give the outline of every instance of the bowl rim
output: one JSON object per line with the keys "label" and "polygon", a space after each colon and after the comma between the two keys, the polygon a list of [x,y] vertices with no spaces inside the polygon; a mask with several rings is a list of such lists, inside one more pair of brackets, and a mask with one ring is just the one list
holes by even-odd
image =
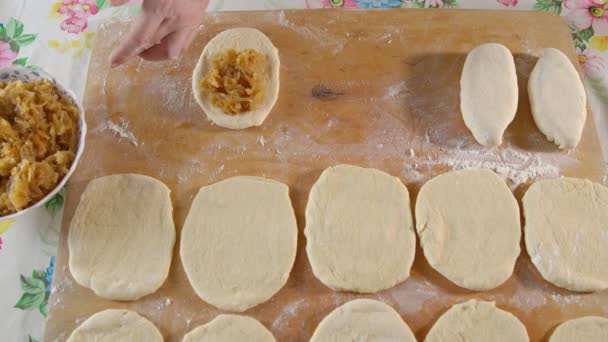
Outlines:
{"label": "bowl rim", "polygon": [[[0,216],[0,221],[12,219],[22,216],[34,209],[39,208],[44,205],[64,188],[69,179],[75,171],[84,151],[87,131],[87,126],[85,118],[85,112],[81,102],[72,90],[66,87],[45,71],[41,70],[34,70],[23,67],[15,66],[0,68],[0,76],[5,73],[12,74],[17,71],[17,75],[34,75],[33,79],[26,79],[22,76],[17,78],[25,82],[43,79],[48,79],[61,91],[70,97],[79,110],[79,134],[78,143],[75,156],[68,171],[55,188],[40,200],[24,209],[12,214],[4,216]],[[1,77],[0,81],[5,81]],[[12,83],[12,80],[7,81]]]}

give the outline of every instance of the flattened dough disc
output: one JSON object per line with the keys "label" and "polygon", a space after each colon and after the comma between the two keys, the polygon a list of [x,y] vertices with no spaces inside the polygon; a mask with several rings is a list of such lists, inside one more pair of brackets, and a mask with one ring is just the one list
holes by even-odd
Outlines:
{"label": "flattened dough disc", "polygon": [[384,341],[407,342],[415,342],[416,340],[409,327],[395,310],[385,303],[374,300],[366,299],[358,299],[349,302],[337,308],[324,318],[316,329],[310,341],[311,342],[357,341]]}
{"label": "flattened dough disc", "polygon": [[608,288],[608,188],[587,180],[572,178],[559,178],[561,179],[544,180],[537,182],[530,187],[523,198],[523,207],[525,219],[525,241],[527,250],[533,263],[546,280],[558,286],[574,291],[588,292],[602,290]]}
{"label": "flattened dough disc", "polygon": [[242,177],[228,179],[201,188],[193,202],[182,230],[180,254],[188,278],[196,293],[205,301],[221,309],[241,312],[269,299],[286,283],[295,259],[297,242],[297,224],[286,185],[273,180],[257,177]]}
{"label": "flattened dough disc", "polygon": [[512,274],[520,249],[521,232],[519,208],[517,201],[503,179],[490,170],[461,170],[439,175],[423,185],[418,195],[416,206],[416,217],[417,229],[424,255],[431,266],[451,281],[462,287],[474,290],[486,290],[494,288],[506,281]]}
{"label": "flattened dough disc", "polygon": [[592,316],[585,317],[569,320],[559,325],[550,337],[549,342],[593,342],[608,341],[608,318]]}
{"label": "flattened dough disc", "polygon": [[428,333],[424,341],[429,342],[463,341],[472,342],[528,342],[529,338],[525,327],[517,317],[506,311],[497,308],[493,302],[478,301],[473,299],[453,306],[439,318]]}
{"label": "flattened dough disc", "polygon": [[125,174],[102,177],[92,180],[82,194],[71,223],[68,235],[69,261],[70,270],[77,283],[91,289],[100,297],[115,300],[136,300],[157,290],[165,280],[169,272],[175,238],[175,227],[173,222],[170,190],[160,181],[145,175]]}
{"label": "flattened dough disc", "polygon": [[219,315],[211,321],[194,329],[184,336],[182,342],[236,342],[240,341],[255,342],[275,342],[273,335],[259,322],[252,318],[236,315]]}
{"label": "flattened dough disc", "polygon": [[[279,76],[280,62],[278,50],[262,32],[252,28],[234,28],[222,32],[213,38],[205,47],[193,72],[192,85],[195,99],[211,121],[220,126],[232,129],[241,129],[261,125],[272,109],[278,97],[280,82]],[[266,72],[265,97],[257,109],[236,115],[227,115],[220,109],[214,106],[201,92],[200,80],[211,69],[211,60],[216,53],[232,49],[238,52],[247,49],[254,49],[268,58],[268,68]]]}
{"label": "flattened dough disc", "polygon": [[157,328],[149,321],[135,312],[128,310],[111,309],[96,313],[90,317],[77,328],[72,333],[67,342],[131,342],[135,341],[158,342],[163,342],[163,337]]}
{"label": "flattened dough disc", "polygon": [[311,189],[306,210],[306,223],[307,253],[315,276],[327,286],[335,290],[369,293],[389,288],[406,279],[409,275],[415,252],[415,239],[408,191],[399,179],[378,170],[346,165],[339,165],[325,170]]}

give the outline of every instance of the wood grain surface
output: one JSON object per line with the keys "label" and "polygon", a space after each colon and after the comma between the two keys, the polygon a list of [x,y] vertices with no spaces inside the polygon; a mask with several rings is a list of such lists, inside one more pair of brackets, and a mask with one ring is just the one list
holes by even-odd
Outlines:
{"label": "wood grain surface", "polygon": [[[536,179],[570,175],[598,181],[604,176],[600,148],[590,113],[580,146],[572,151],[560,151],[540,133],[532,121],[526,89],[528,76],[542,47],[560,48],[578,66],[569,30],[559,17],[541,13],[450,10],[393,10],[240,12],[209,14],[194,42],[180,59],[156,64],[135,59],[126,65],[110,70],[108,59],[112,48],[131,23],[127,19],[105,23],[98,33],[90,67],[84,103],[89,129],[85,154],[69,185],[45,337],[44,341],[64,341],[78,324],[95,312],[108,308],[130,308],[146,316],[158,327],[168,341],[180,341],[185,332],[212,319],[221,312],[198,298],[188,283],[179,256],[179,242],[175,247],[170,275],[160,290],[135,302],[113,302],[96,297],[93,292],[75,283],[68,269],[67,233],[70,221],[82,190],[95,177],[118,173],[140,173],[158,178],[171,188],[178,237],[191,202],[199,187],[236,175],[266,176],[288,184],[299,225],[298,253],[293,271],[285,287],[269,301],[243,313],[261,321],[279,341],[308,341],[320,320],[337,306],[349,300],[361,297],[376,298],[394,306],[421,341],[436,319],[453,304],[472,298],[495,301],[498,306],[515,314],[526,326],[532,341],[542,341],[563,320],[590,314],[608,316],[608,293],[578,294],[557,288],[542,279],[523,250],[513,276],[499,288],[485,292],[468,291],[455,286],[429,266],[418,247],[411,277],[392,289],[367,296],[330,291],[313,276],[305,253],[304,212],[309,190],[324,168],[341,162],[378,168],[401,178],[411,192],[413,202],[420,186],[431,177],[456,168],[489,167],[508,179],[519,201],[527,184]],[[262,30],[280,50],[281,84],[278,102],[265,123],[257,128],[235,131],[211,125],[191,94],[191,74],[202,48],[214,35],[228,28],[249,26]],[[512,50],[516,61],[520,96],[517,117],[507,130],[502,147],[489,150],[478,145],[464,125],[459,108],[459,81],[466,54],[478,44],[498,41]]]}

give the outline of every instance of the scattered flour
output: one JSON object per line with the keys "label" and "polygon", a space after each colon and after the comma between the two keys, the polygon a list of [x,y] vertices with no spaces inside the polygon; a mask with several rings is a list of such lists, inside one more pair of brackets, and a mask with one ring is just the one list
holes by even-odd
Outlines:
{"label": "scattered flour", "polygon": [[137,147],[139,144],[138,140],[132,131],[129,130],[129,123],[126,119],[121,117],[116,124],[113,120],[106,120],[99,126],[92,130],[93,133],[98,133],[107,131],[121,138],[127,139],[130,143]]}

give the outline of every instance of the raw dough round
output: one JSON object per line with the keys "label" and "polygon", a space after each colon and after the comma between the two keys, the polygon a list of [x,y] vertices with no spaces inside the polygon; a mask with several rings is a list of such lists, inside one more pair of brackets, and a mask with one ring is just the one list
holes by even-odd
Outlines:
{"label": "raw dough round", "polygon": [[90,317],[76,329],[72,333],[67,342],[130,342],[134,341],[163,342],[163,337],[157,328],[149,321],[135,312],[129,310],[115,309],[111,309],[96,313]]}
{"label": "raw dough round", "polygon": [[528,342],[529,338],[525,327],[517,317],[510,313],[496,307],[494,302],[479,301],[474,299],[466,302],[454,305],[439,318],[428,333],[424,341],[429,342],[461,341],[474,342],[485,342],[489,341],[496,342]]}
{"label": "raw dough round", "polygon": [[567,56],[559,50],[552,48],[547,48],[542,51],[542,54],[530,75],[528,86],[528,90],[533,118],[540,131],[551,141],[555,142],[560,148],[572,148],[576,147],[581,138],[587,114],[586,95],[584,87],[577,71]]}
{"label": "raw dough round", "polygon": [[569,320],[559,325],[550,337],[549,342],[570,342],[574,341],[579,342],[591,342],[608,341],[608,319],[606,318],[594,316],[588,316],[580,318]]}
{"label": "raw dough round", "polygon": [[384,341],[417,342],[409,327],[395,310],[387,304],[375,300],[365,299],[358,299],[349,302],[337,308],[324,318],[317,327],[309,342],[359,341]]}
{"label": "raw dough round", "polygon": [[419,193],[416,205],[416,215],[417,229],[424,255],[432,267],[451,281],[462,287],[473,290],[486,290],[494,288],[506,281],[513,273],[515,262],[520,252],[521,233],[519,207],[516,200],[503,179],[490,170],[461,170],[440,175],[425,183]]}
{"label": "raw dough round", "polygon": [[298,230],[294,213],[286,185],[273,180],[257,177],[235,177],[201,188],[193,202],[182,230],[180,254],[185,271],[191,284],[198,295],[205,301],[221,309],[241,312],[271,298],[286,282],[295,260]]}
{"label": "raw dough round", "polygon": [[311,189],[306,210],[306,223],[307,253],[314,275],[328,287],[338,291],[351,291],[363,293],[371,293],[389,288],[408,278],[415,254],[415,239],[408,191],[399,179],[381,171],[346,165],[339,165],[326,169]]}
{"label": "raw dough round", "polygon": [[71,222],[68,238],[70,272],[78,284],[90,288],[100,297],[115,300],[136,300],[157,290],[168,276],[175,239],[175,227],[173,222],[170,190],[161,182],[151,177],[133,174],[122,174],[103,177],[92,180],[83,193]]}
{"label": "raw dough round", "polygon": [[[252,28],[236,28],[221,32],[211,40],[206,45],[194,70],[192,80],[192,85],[195,99],[205,112],[209,119],[219,126],[232,129],[241,129],[261,125],[268,115],[276,102],[278,97],[280,81],[279,77],[280,63],[278,50],[262,32]],[[220,109],[216,107],[201,94],[200,80],[209,70],[213,56],[217,53],[232,49],[238,52],[247,49],[254,49],[268,58],[268,69],[266,74],[265,97],[257,109],[235,115],[227,115]]]}
{"label": "raw dough round", "polygon": [[516,113],[518,102],[518,88],[516,71],[514,59],[509,49],[500,44],[494,43],[480,45],[472,50],[467,56],[461,78],[461,111],[466,125],[480,144],[489,147],[501,145],[504,131],[514,118]]}
{"label": "raw dough round", "polygon": [[275,342],[273,335],[259,322],[252,318],[236,315],[220,315],[211,321],[194,329],[184,336],[182,342],[234,342],[238,341],[257,342]]}
{"label": "raw dough round", "polygon": [[571,178],[561,178],[539,181],[532,185],[523,197],[523,210],[525,218],[525,241],[527,250],[533,263],[546,280],[558,286],[574,291],[586,292],[602,290],[608,288],[608,188],[587,180]]}

